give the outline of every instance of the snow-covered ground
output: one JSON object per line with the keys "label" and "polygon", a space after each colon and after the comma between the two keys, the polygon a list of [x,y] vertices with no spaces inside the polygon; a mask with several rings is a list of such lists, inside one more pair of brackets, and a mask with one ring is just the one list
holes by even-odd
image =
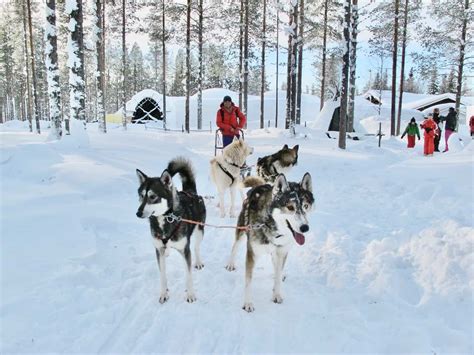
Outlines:
{"label": "snow-covered ground", "polygon": [[275,152],[285,144],[300,144],[299,163],[287,177],[298,182],[306,171],[311,172],[316,201],[305,245],[294,247],[289,256],[283,288],[284,303],[272,304],[272,269],[269,257],[260,259],[255,274],[254,301],[256,311],[250,315],[242,310],[244,282],[244,251],[240,250],[236,272],[230,273],[224,269],[233,240],[233,233],[227,229],[207,228],[202,246],[204,270],[194,272],[197,303],[186,304],[184,268],[182,257],[173,251],[167,259],[170,300],[163,305],[159,303],[159,274],[147,221],[135,217],[138,205],[136,167],[151,175],[159,175],[171,158],[180,155],[188,157],[195,167],[199,194],[207,196],[208,223],[226,225],[235,224],[235,219],[218,217],[214,188],[209,177],[209,161],[213,154],[213,135],[209,133],[186,134],[145,130],[143,126],[130,126],[126,133],[118,126],[109,125],[107,134],[101,134],[93,123],[85,133],[77,126],[59,142],[47,141],[47,123],[42,122],[44,135],[27,133],[27,123],[9,122],[0,126],[1,208],[1,266],[0,353],[257,353],[343,353],[473,353],[474,226],[473,161],[474,145],[467,136],[453,136],[450,152],[427,158],[422,155],[422,141],[412,150],[407,150],[405,141],[385,136],[379,149],[375,137],[365,137],[359,141],[348,141],[346,152],[337,148],[337,140],[327,139],[322,131],[299,128],[297,137],[290,137],[287,132],[277,129],[247,131],[246,139],[256,150],[248,162],[253,165],[258,157]]}

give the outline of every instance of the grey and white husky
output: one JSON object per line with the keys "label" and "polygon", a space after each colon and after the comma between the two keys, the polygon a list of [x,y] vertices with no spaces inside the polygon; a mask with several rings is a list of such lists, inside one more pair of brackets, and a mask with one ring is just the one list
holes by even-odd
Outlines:
{"label": "grey and white husky", "polygon": [[[178,158],[169,162],[168,166],[159,177],[149,177],[140,170],[136,170],[139,181],[138,195],[140,203],[136,215],[140,218],[148,218],[154,245],[156,249],[156,256],[160,272],[161,293],[159,299],[160,304],[166,302],[169,297],[167,283],[165,258],[169,252],[169,248],[174,248],[184,257],[186,265],[186,289],[187,295],[186,300],[190,303],[196,301],[193,285],[191,267],[192,269],[192,260],[190,246],[190,239],[193,234],[196,239],[195,244],[195,267],[200,270],[203,266],[200,255],[200,245],[203,239],[204,227],[200,225],[186,223],[180,219],[186,219],[204,223],[206,219],[206,211],[203,198],[197,194],[195,178],[192,168],[189,162],[183,158]],[[182,191],[178,191],[173,185],[172,177],[179,173],[182,183]]]}
{"label": "grey and white husky", "polygon": [[250,226],[247,230],[237,229],[229,263],[226,267],[229,271],[235,270],[235,260],[238,247],[243,238],[243,234],[247,233],[246,273],[245,282],[245,296],[243,309],[251,313],[254,309],[251,293],[251,287],[254,267],[258,256],[267,253],[271,254],[275,273],[273,293],[273,301],[280,304],[283,300],[281,293],[281,286],[283,271],[289,249],[296,243],[302,246],[305,242],[305,234],[309,229],[308,222],[306,214],[311,210],[314,202],[311,174],[306,173],[300,183],[288,182],[283,174],[278,175],[273,185],[267,184],[256,186],[248,192],[247,197],[243,204],[238,220],[237,226]]}
{"label": "grey and white husky", "polygon": [[299,145],[295,145],[293,148],[289,148],[286,143],[281,150],[271,155],[263,157],[258,159],[257,164],[257,176],[261,178],[268,183],[273,183],[276,178],[279,174],[287,174],[292,167],[297,164],[298,159],[298,155]]}

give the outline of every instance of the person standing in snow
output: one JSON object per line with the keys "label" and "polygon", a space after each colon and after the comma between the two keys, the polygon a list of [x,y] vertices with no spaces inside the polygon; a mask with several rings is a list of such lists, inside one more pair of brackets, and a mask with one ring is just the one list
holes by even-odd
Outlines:
{"label": "person standing in snow", "polygon": [[432,114],[428,114],[430,115],[420,124],[420,127],[424,129],[424,156],[433,155],[434,149],[434,142],[435,132],[437,128],[437,126],[433,118]]}
{"label": "person standing in snow", "polygon": [[414,148],[415,146],[415,141],[416,143],[415,136],[419,137],[418,138],[419,141],[420,139],[420,134],[416,121],[414,117],[412,117],[409,124],[407,125],[405,130],[401,137],[402,140],[406,134],[407,136],[407,141],[408,139],[407,148]]}
{"label": "person standing in snow", "polygon": [[448,141],[451,134],[456,131],[457,121],[457,114],[454,108],[455,107],[451,107],[450,106],[449,111],[447,116],[440,116],[440,121],[443,122],[445,121],[445,150],[442,152],[446,152],[449,150],[448,145]]}
{"label": "person standing in snow", "polygon": [[230,96],[224,96],[223,101],[220,105],[220,109],[217,111],[216,120],[216,125],[222,130],[223,140],[223,145],[224,147],[228,145],[233,141],[234,137],[240,138],[240,129],[244,129],[246,122],[246,118],[245,116],[236,105],[234,105]]}
{"label": "person standing in snow", "polygon": [[437,129],[435,133],[434,144],[434,150],[435,152],[439,152],[439,144],[441,137],[442,132],[441,125],[440,116],[440,112],[439,108],[434,108],[433,113],[433,119],[437,125],[438,128]]}
{"label": "person standing in snow", "polygon": [[474,116],[473,114],[470,118],[469,124],[470,128],[470,133],[472,139],[474,136]]}

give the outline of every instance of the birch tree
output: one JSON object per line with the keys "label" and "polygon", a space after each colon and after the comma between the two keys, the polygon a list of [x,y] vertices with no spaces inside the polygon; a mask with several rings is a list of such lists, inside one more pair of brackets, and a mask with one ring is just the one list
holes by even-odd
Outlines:
{"label": "birch tree", "polygon": [[191,0],[187,0],[187,9],[186,16],[187,14],[186,45],[186,92],[185,115],[185,128],[186,132],[190,133],[190,93],[191,71],[191,28]]}
{"label": "birch tree", "polygon": [[391,136],[394,136],[396,133],[396,93],[397,65],[398,35],[399,23],[398,19],[399,13],[399,0],[395,0],[394,26],[393,37],[392,65],[392,76],[391,99]]}

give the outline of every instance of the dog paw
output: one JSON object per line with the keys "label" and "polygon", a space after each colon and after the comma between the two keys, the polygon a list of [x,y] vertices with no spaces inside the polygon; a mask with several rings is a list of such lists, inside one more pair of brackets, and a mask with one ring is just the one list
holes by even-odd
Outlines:
{"label": "dog paw", "polygon": [[235,265],[232,263],[228,263],[230,264],[226,265],[226,267],[225,267],[227,271],[232,272],[230,271],[235,271],[236,269]]}
{"label": "dog paw", "polygon": [[249,302],[245,302],[242,308],[242,309],[249,313],[253,312],[255,309],[253,305],[253,303]]}
{"label": "dog paw", "polygon": [[274,303],[281,304],[283,301],[283,297],[282,299],[281,295],[277,294],[274,294],[272,299]]}
{"label": "dog paw", "polygon": [[195,266],[194,264],[195,269],[200,270],[204,268],[204,264],[201,262],[196,262]]}
{"label": "dog paw", "polygon": [[189,303],[192,303],[196,301],[197,300],[195,294],[193,293],[187,293],[186,301]]}
{"label": "dog paw", "polygon": [[166,292],[161,293],[160,297],[159,298],[159,302],[162,304],[166,302],[169,298],[169,294],[167,290]]}

